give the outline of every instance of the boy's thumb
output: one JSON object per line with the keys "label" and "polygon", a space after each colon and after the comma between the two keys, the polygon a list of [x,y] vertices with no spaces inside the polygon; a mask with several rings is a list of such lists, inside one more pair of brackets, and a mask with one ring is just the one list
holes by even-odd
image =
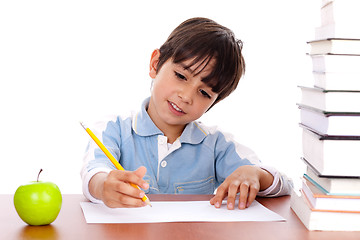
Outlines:
{"label": "boy's thumb", "polygon": [[139,168],[134,171],[134,172],[138,177],[143,178],[145,175],[147,171],[146,167],[142,166],[139,167]]}

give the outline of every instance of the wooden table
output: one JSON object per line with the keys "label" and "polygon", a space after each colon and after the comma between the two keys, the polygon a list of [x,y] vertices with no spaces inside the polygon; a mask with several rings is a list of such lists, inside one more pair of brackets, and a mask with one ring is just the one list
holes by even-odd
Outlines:
{"label": "wooden table", "polygon": [[[98,239],[102,240],[115,239],[120,239],[143,240],[150,239],[163,240],[174,240],[179,239],[183,240],[202,239],[210,240],[233,239],[251,239],[258,240],[262,239],[291,240],[323,239],[330,240],[360,239],[360,232],[332,232],[308,231],[289,207],[290,201],[290,196],[275,198],[257,198],[258,201],[266,207],[287,219],[286,222],[212,222],[194,222],[164,223],[136,224],[87,224],[85,220],[79,204],[80,201],[86,201],[84,197],[79,194],[72,195],[64,194],[62,208],[58,217],[51,225],[45,226],[28,226],[19,218],[13,205],[13,195],[0,195],[0,240],[41,239],[50,239],[83,240]],[[209,200],[212,195],[148,195],[152,201],[160,200],[164,201]]]}

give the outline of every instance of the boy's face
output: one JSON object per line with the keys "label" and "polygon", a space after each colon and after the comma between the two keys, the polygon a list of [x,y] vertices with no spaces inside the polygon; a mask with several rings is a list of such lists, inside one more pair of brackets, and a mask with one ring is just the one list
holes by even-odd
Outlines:
{"label": "boy's face", "polygon": [[[179,64],[173,63],[172,59],[167,60],[162,66],[160,70],[157,72],[157,65],[160,53],[159,50],[155,50],[152,55],[150,63],[150,77],[153,78],[153,85],[151,97],[148,109],[148,113],[156,125],[163,131],[165,130],[161,128],[178,127],[183,128],[186,124],[199,118],[204,114],[215,101],[218,95],[217,93],[212,92],[211,88],[201,81],[205,77],[210,74],[215,60],[211,60],[204,69],[205,64],[201,65],[201,61],[188,69],[184,67],[191,64],[192,59],[186,61]],[[201,69],[202,71],[198,73]]]}

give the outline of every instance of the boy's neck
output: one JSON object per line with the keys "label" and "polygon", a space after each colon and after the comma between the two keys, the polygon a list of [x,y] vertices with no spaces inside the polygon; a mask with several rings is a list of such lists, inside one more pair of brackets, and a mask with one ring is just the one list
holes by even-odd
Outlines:
{"label": "boy's neck", "polygon": [[[163,131],[164,136],[166,136],[168,140],[168,143],[173,143],[177,140],[176,139],[180,137],[182,133],[185,128],[185,126],[179,125],[160,125],[153,121],[155,125],[159,128],[162,133]],[[150,117],[151,119],[151,116]]]}
{"label": "boy's neck", "polygon": [[182,131],[179,133],[166,133],[162,130],[161,130],[167,138],[168,139],[168,143],[173,144],[176,140],[176,139],[180,137],[182,133]]}

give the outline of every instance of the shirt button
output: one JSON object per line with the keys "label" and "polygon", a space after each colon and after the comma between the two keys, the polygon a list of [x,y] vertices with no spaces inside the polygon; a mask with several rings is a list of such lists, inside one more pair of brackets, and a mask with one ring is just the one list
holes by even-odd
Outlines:
{"label": "shirt button", "polygon": [[165,168],[167,166],[167,162],[166,161],[162,161],[161,163],[161,167]]}

